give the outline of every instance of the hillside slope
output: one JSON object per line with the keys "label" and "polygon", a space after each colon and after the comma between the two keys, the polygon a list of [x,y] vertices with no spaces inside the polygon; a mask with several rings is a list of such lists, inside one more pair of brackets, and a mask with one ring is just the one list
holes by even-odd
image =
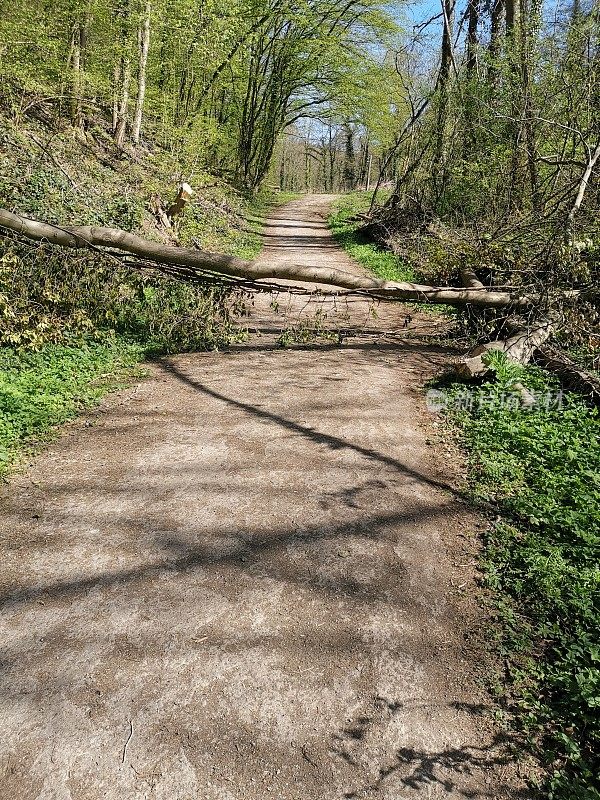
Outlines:
{"label": "hillside slope", "polygon": [[[150,352],[170,352],[218,347],[244,335],[236,320],[243,309],[243,299],[220,286],[200,287],[178,284],[165,277],[124,268],[111,257],[95,253],[66,252],[47,246],[33,246],[5,233],[0,238],[0,474],[24,445],[47,435],[50,427],[69,418],[83,405],[96,400],[116,381],[131,373],[131,366]],[[189,244],[252,258],[260,249],[261,213],[272,201],[264,194],[249,202],[229,185],[158,148],[139,149],[135,153],[116,150],[102,117],[82,131],[58,124],[49,102],[34,98],[22,103],[23,112],[5,106],[0,114],[0,206],[55,223],[93,224],[120,227],[163,242]],[[165,227],[155,213],[158,204],[170,205],[182,180],[192,183],[195,193],[172,230]]]}

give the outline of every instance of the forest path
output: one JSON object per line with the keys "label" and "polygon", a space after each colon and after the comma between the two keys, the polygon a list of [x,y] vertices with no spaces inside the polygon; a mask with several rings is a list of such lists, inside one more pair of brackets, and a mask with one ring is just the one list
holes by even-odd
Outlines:
{"label": "forest path", "polygon": [[[150,378],[105,400],[101,407],[63,430],[60,438],[2,491],[2,721],[0,743],[0,800],[126,800],[142,798],[165,800],[341,800],[345,798],[517,798],[512,767],[504,765],[498,738],[474,680],[480,654],[468,637],[477,608],[471,602],[475,520],[455,495],[445,446],[430,442],[435,430],[424,404],[422,384],[449,356],[442,349],[396,338],[353,337],[341,348],[321,345],[285,350],[272,347],[276,317],[261,300],[254,314],[263,333],[226,353],[199,353],[160,359],[150,366]],[[265,259],[290,258],[358,269],[332,242],[323,217],[328,198],[305,198],[278,210],[266,229]],[[396,307],[371,324],[382,326]]]}

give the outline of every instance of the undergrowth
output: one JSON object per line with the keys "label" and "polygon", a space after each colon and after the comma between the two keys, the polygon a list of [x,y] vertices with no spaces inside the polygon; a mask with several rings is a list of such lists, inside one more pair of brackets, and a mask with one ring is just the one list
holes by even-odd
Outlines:
{"label": "undergrowth", "polygon": [[415,277],[413,269],[394,254],[383,249],[370,241],[360,233],[357,215],[363,214],[368,210],[371,194],[366,192],[354,192],[342,196],[337,202],[335,208],[328,221],[334,238],[345,250],[363,266],[377,276],[385,280],[404,281],[414,281]]}
{"label": "undergrowth", "polygon": [[[402,282],[417,282],[423,278],[415,267],[400,256],[374,242],[361,232],[362,221],[360,216],[368,210],[372,192],[356,191],[342,196],[335,205],[334,211],[330,216],[328,222],[334,238],[342,248],[362,266],[381,279]],[[456,309],[448,305],[407,302],[403,305],[428,313],[456,316]],[[386,196],[382,192],[382,199]]]}
{"label": "undergrowth", "polygon": [[[599,800],[600,788],[600,416],[573,393],[561,395],[549,376],[536,368],[522,368],[509,363],[500,353],[489,356],[497,379],[470,390],[456,385],[448,391],[452,418],[459,423],[470,458],[471,489],[475,500],[500,513],[485,537],[483,559],[485,580],[492,593],[497,613],[497,645],[509,668],[514,715],[548,774],[542,793],[553,800]],[[512,388],[517,381],[537,393],[538,403],[531,409],[522,408]]]}
{"label": "undergrowth", "polygon": [[108,391],[128,381],[136,373],[134,365],[144,356],[145,350],[140,344],[118,337],[106,337],[101,342],[86,338],[71,344],[50,344],[38,351],[25,351],[5,347],[0,349],[0,477],[4,474],[22,452],[50,438],[56,426],[76,416],[81,409],[94,404]]}
{"label": "undergrowth", "polygon": [[[299,320],[285,329],[280,335],[277,340],[278,347],[289,347],[293,345],[303,345],[319,341],[323,343],[334,344],[340,344],[342,339],[341,332],[327,327],[328,313],[318,308],[311,317]],[[270,305],[275,310],[277,310],[277,303],[275,302]]]}

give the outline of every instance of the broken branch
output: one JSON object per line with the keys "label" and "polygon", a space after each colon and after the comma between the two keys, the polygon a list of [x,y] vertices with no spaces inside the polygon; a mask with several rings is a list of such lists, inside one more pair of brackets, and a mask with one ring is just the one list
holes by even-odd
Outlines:
{"label": "broken branch", "polygon": [[484,362],[483,357],[486,353],[492,350],[503,352],[510,361],[518,364],[525,365],[529,363],[535,350],[541,346],[552,334],[556,328],[556,322],[546,320],[526,329],[522,329],[506,340],[496,340],[479,346],[455,365],[455,370],[458,375],[464,378],[473,378],[484,374],[489,370]]}

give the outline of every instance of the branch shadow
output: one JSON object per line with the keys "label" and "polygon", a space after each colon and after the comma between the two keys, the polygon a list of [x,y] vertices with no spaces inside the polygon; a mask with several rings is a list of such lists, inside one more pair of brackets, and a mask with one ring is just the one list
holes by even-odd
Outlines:
{"label": "branch shadow", "polygon": [[[380,340],[355,341],[358,336],[353,330],[339,330],[334,327],[323,331],[338,334],[342,340],[333,342],[325,340],[305,343],[301,342],[286,346],[285,350],[304,351],[337,351],[341,349],[357,351],[422,354],[424,359],[430,355],[438,355],[446,358],[451,349],[444,345],[433,343],[406,344],[396,341],[383,341],[383,334]],[[229,345],[222,351],[226,353],[244,353],[265,352],[282,350],[283,347],[271,341],[259,344],[245,345],[247,344]],[[285,332],[285,327],[278,328],[264,327],[257,325],[251,325],[252,332],[262,335],[278,336]],[[352,338],[351,342],[344,342],[345,338]],[[440,366],[444,366],[444,361],[440,358]],[[431,366],[431,358],[426,363]]]}
{"label": "branch shadow", "polygon": [[505,798],[512,800],[533,800],[531,790],[527,788],[518,788],[509,780],[500,784],[496,781],[490,782],[489,788],[481,786],[487,773],[498,774],[497,768],[514,765],[516,757],[509,747],[512,740],[505,733],[497,733],[485,747],[469,744],[432,751],[410,747],[402,747],[397,750],[392,761],[381,767],[375,780],[343,795],[346,800],[357,800],[382,791],[392,780],[395,786],[420,792],[425,788],[436,786],[452,796],[468,798],[475,800]]}
{"label": "branch shadow", "polygon": [[157,363],[160,369],[168,373],[184,384],[203,394],[269,423],[273,423],[286,429],[296,434],[300,434],[319,445],[323,445],[332,450],[349,449],[369,459],[393,468],[406,476],[440,490],[459,496],[461,495],[451,484],[430,478],[423,473],[407,466],[400,461],[390,456],[330,434],[327,434],[269,411],[227,396],[211,388],[188,376],[171,361],[164,359],[158,359]]}
{"label": "branch shadow", "polygon": [[[385,540],[385,527],[397,525],[406,519],[403,513],[394,512],[330,527],[320,526],[298,530],[285,530],[262,535],[243,534],[238,531],[220,533],[238,539],[238,547],[225,554],[212,551],[209,544],[199,546],[172,532],[157,532],[153,543],[162,550],[164,556],[148,563],[116,571],[101,573],[73,580],[58,581],[37,586],[5,591],[0,597],[0,607],[15,607],[29,602],[68,599],[72,601],[93,590],[133,585],[143,580],[157,578],[166,573],[176,577],[209,566],[225,565],[241,573],[248,573],[255,577],[276,577],[283,581],[366,602],[375,602],[385,597],[389,587],[361,581],[350,575],[329,578],[295,567],[292,563],[287,569],[262,566],[261,560],[276,551],[282,551],[288,546],[302,547],[350,536],[368,540]],[[442,507],[411,514],[411,520],[447,514],[447,508]],[[135,521],[120,519],[121,524],[127,523],[128,530],[135,530]],[[398,566],[398,580],[402,579],[403,569]],[[216,540],[217,534],[212,532],[212,538]]]}

